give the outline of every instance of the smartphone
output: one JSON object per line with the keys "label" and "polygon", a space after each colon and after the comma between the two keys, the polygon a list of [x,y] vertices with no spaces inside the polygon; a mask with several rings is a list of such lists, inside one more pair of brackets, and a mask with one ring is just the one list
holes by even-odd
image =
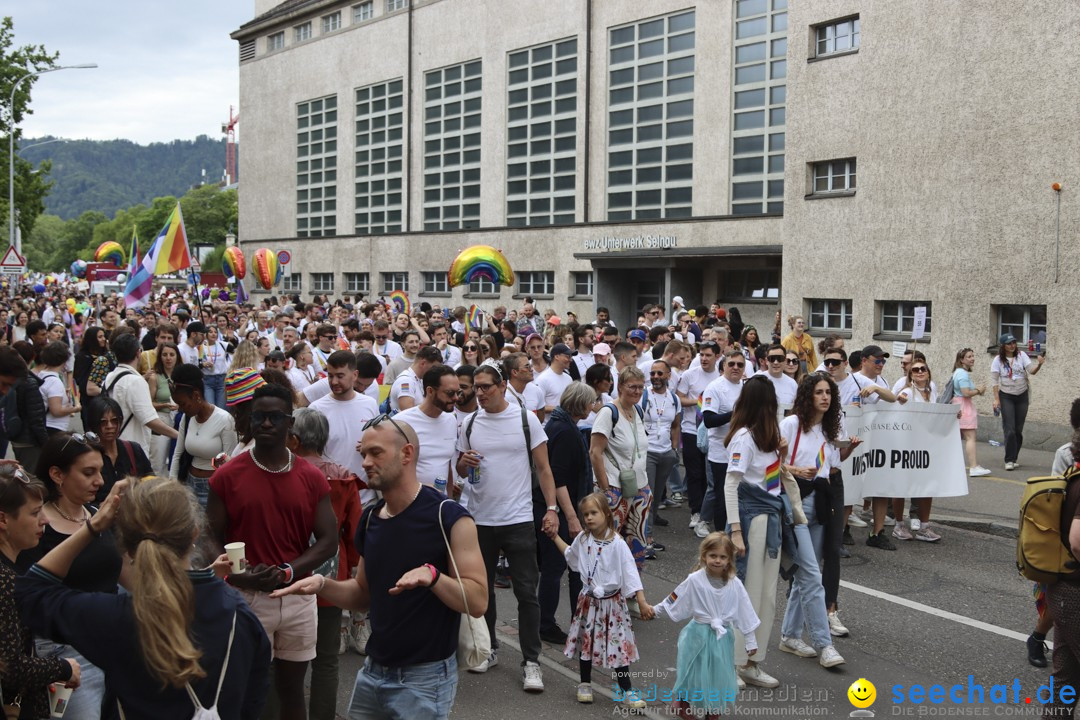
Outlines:
{"label": "smartphone", "polygon": [[850,439],[846,438],[840,438],[833,441],[832,440],[832,444],[839,449],[846,449],[850,447],[851,443]]}

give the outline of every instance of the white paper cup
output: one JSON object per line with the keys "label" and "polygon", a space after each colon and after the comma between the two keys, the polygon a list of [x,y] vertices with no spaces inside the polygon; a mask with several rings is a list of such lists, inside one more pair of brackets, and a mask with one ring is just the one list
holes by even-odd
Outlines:
{"label": "white paper cup", "polygon": [[54,683],[50,688],[49,700],[50,704],[50,714],[51,718],[63,718],[73,689],[67,687],[62,683]]}
{"label": "white paper cup", "polygon": [[224,545],[224,548],[228,556],[231,568],[231,572],[235,574],[241,574],[247,571],[242,561],[245,559],[245,542],[235,542]]}

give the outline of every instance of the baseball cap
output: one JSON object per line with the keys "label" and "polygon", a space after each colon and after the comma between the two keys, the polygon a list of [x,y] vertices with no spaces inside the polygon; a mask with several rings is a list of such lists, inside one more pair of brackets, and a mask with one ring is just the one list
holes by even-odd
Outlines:
{"label": "baseball cap", "polygon": [[880,357],[889,358],[890,354],[886,352],[878,345],[866,345],[861,351],[861,358],[874,357]]}
{"label": "baseball cap", "polygon": [[629,340],[638,340],[642,342],[647,342],[647,335],[645,331],[640,329],[634,329],[628,335]]}
{"label": "baseball cap", "polygon": [[561,325],[562,319],[558,316],[551,316],[547,321],[550,325],[557,326]]}
{"label": "baseball cap", "polygon": [[238,368],[228,373],[224,381],[226,405],[233,406],[252,399],[255,390],[267,384],[260,374],[253,368]]}
{"label": "baseball cap", "polygon": [[1016,338],[1013,334],[1009,333],[1003,333],[999,338],[999,344],[1002,345],[1008,344],[1016,342]]}
{"label": "baseball cap", "polygon": [[206,326],[202,322],[198,321],[193,321],[187,325],[186,329],[188,334],[195,333],[206,333]]}
{"label": "baseball cap", "polygon": [[593,355],[611,355],[611,350],[610,346],[606,343],[596,343],[593,348]]}
{"label": "baseball cap", "polygon": [[558,343],[551,349],[550,354],[551,356],[560,355],[572,356],[573,354],[572,350],[566,345],[562,343]]}

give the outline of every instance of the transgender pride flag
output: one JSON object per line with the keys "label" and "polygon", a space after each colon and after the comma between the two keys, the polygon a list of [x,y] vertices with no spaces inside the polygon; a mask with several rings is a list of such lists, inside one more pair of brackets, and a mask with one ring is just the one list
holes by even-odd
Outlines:
{"label": "transgender pride flag", "polygon": [[124,292],[126,307],[138,308],[146,304],[150,295],[154,276],[182,270],[191,267],[190,254],[179,201],[174,210],[146,253],[140,266],[131,274]]}

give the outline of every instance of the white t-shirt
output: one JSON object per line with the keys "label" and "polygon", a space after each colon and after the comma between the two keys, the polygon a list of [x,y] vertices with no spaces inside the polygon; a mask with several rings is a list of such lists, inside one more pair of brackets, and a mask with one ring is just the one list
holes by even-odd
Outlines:
{"label": "white t-shirt", "polygon": [[[597,411],[591,434],[600,434],[608,438],[607,447],[603,455],[608,484],[614,487],[621,487],[619,476],[620,469],[634,468],[637,477],[638,489],[648,484],[647,467],[648,439],[645,426],[636,409],[632,413],[632,423],[616,409],[613,414],[611,406]],[[613,433],[613,421],[616,415],[620,415],[615,423]]]}
{"label": "white t-shirt", "polygon": [[179,429],[179,436],[173,454],[170,476],[176,480],[178,476],[181,456],[184,451],[192,456],[191,467],[201,470],[213,470],[213,458],[222,453],[227,453],[235,447],[238,441],[233,416],[223,409],[215,407],[205,423],[199,423],[195,417],[181,422]]}
{"label": "white t-shirt", "polygon": [[456,459],[456,445],[458,426],[454,413],[441,413],[435,418],[430,417],[418,406],[404,411],[394,417],[395,422],[406,422],[416,431],[420,445],[416,468],[417,478],[421,483],[434,486],[436,476],[453,483],[453,474],[450,463]]}
{"label": "white t-shirt", "polygon": [[[832,443],[828,443],[821,425],[816,425],[808,432],[800,432],[800,425],[798,416],[792,415],[781,421],[779,427],[781,435],[787,442],[789,450],[788,464],[800,467],[814,467],[818,469],[816,477],[828,477],[833,459]],[[823,449],[824,457],[818,457]]]}
{"label": "white t-shirt", "polygon": [[793,405],[798,389],[798,383],[793,379],[785,374],[781,373],[780,377],[775,377],[767,372],[758,373],[768,378],[773,384],[776,394],[778,404],[790,406]]}
{"label": "white t-shirt", "polygon": [[301,392],[315,382],[318,376],[314,363],[308,365],[307,370],[301,370],[295,366],[289,369],[286,373],[295,390]]}
{"label": "white t-shirt", "polygon": [[462,364],[462,352],[458,347],[448,344],[441,352],[443,364],[456,368]]}
{"label": "white t-shirt", "polygon": [[563,392],[570,384],[573,381],[568,372],[563,372],[560,374],[555,373],[552,366],[543,371],[535,381],[544,395],[544,406],[559,407],[561,396]]}
{"label": "white t-shirt", "polygon": [[595,364],[595,359],[593,353],[590,352],[586,353],[579,351],[572,359],[578,369],[580,378],[583,382],[588,369]]}
{"label": "white t-shirt", "polygon": [[49,399],[55,397],[62,398],[61,408],[68,408],[72,406],[67,390],[56,372],[50,371],[39,376],[41,383],[39,390],[45,404],[46,412],[46,427],[67,432],[70,428],[71,415],[53,415],[49,409]]}
{"label": "white t-shirt", "polygon": [[707,374],[700,365],[687,370],[680,378],[676,388],[679,393],[698,400],[698,405],[684,406],[681,433],[693,434],[697,433],[697,426],[700,422],[700,404],[705,390],[710,383],[722,375],[715,366],[713,372]]}
{"label": "white t-shirt", "polygon": [[391,361],[404,353],[400,344],[393,340],[388,339],[385,345],[380,347],[377,343],[373,345],[372,353],[378,356],[383,357],[384,361]]}
{"label": "white t-shirt", "polygon": [[[525,412],[525,419],[529,428],[531,447],[527,447],[522,425],[522,409],[514,403],[499,413],[489,413],[481,408],[476,413],[475,421],[468,417],[462,424],[458,435],[457,450],[462,453],[472,448],[482,456],[479,468],[480,475],[477,482],[466,481],[463,487],[461,503],[472,515],[478,526],[505,526],[533,521],[532,488],[530,464],[530,451],[547,442],[547,436],[536,414]],[[466,436],[471,421],[471,435]]]}
{"label": "white t-shirt", "polygon": [[[780,495],[779,471],[780,460],[778,452],[763,452],[756,444],[748,428],[741,428],[735,433],[727,447],[729,456],[728,473],[742,473],[742,481],[755,484],[775,495]],[[775,475],[775,488],[769,489],[767,483],[768,475]]]}
{"label": "white t-shirt", "polygon": [[[744,386],[741,382],[731,382],[722,375],[707,386],[702,397],[702,410],[722,414],[732,412]],[[707,458],[709,462],[718,463],[728,463],[728,452],[724,444],[724,440],[730,428],[730,421],[719,426],[708,429],[709,446]]]}
{"label": "white t-shirt", "polygon": [[1003,363],[998,355],[993,358],[990,368],[992,384],[999,386],[999,392],[1004,392],[1015,395],[1020,395],[1028,389],[1028,369],[1033,363],[1029,356],[1024,352],[1018,350],[1015,356]]}
{"label": "white t-shirt", "polygon": [[[302,392],[310,405],[316,401],[331,394],[329,380],[324,377],[304,388]],[[380,400],[380,387],[376,382],[372,382],[365,390],[363,394],[375,401],[378,407]]]}
{"label": "white t-shirt", "polygon": [[838,393],[841,406],[846,406],[853,403],[859,392],[859,388],[851,373],[848,373],[843,380],[838,385]]}
{"label": "white t-shirt", "polygon": [[204,369],[204,374],[211,375],[218,375],[227,373],[230,361],[226,346],[219,340],[212,344],[207,343],[202,346],[201,354],[204,360],[209,363],[209,367]]}
{"label": "white t-shirt", "polygon": [[201,345],[192,347],[186,340],[178,345],[179,352],[182,363],[199,366],[200,354]]}
{"label": "white t-shirt", "polygon": [[523,405],[528,410],[534,412],[542,410],[545,406],[545,399],[543,390],[534,381],[530,381],[525,387],[522,393],[518,393],[508,381],[505,396],[506,401],[512,405]]}
{"label": "white t-shirt", "polygon": [[585,592],[591,593],[595,596],[607,596],[619,590],[625,599],[634,596],[643,586],[629,545],[615,532],[608,539],[600,540],[587,531],[579,534],[563,553],[570,570],[580,573]]}
{"label": "white t-shirt", "polygon": [[[362,466],[363,456],[355,449],[363,434],[362,428],[365,423],[379,414],[378,405],[373,399],[365,395],[355,394],[351,400],[338,400],[331,393],[311,403],[310,407],[324,414],[329,424],[329,436],[324,452],[325,457],[352,471],[365,482],[367,478]],[[365,505],[376,498],[372,490],[361,490],[361,500]]]}
{"label": "white t-shirt", "polygon": [[106,376],[104,388],[111,388],[110,395],[120,405],[126,426],[121,434],[120,439],[138,443],[149,454],[151,438],[151,431],[145,424],[159,418],[157,411],[153,406],[149,387],[143,377],[130,365],[120,364]]}
{"label": "white t-shirt", "polygon": [[[858,387],[860,392],[869,385],[876,385],[888,389],[888,385],[880,375],[872,380],[861,372],[850,375]],[[873,393],[869,395],[861,398],[861,404],[866,405],[877,404],[880,400],[878,393]]]}
{"label": "white t-shirt", "polygon": [[410,367],[397,376],[392,386],[390,394],[390,404],[391,410],[396,412],[401,411],[399,400],[402,396],[412,398],[414,407],[419,405],[423,401],[424,395],[423,385],[421,380]]}
{"label": "white t-shirt", "polygon": [[671,439],[671,425],[681,420],[681,406],[677,398],[673,396],[673,390],[669,387],[662,393],[655,393],[650,386],[643,397],[642,402],[644,406],[644,418],[648,440],[648,452],[659,453],[664,453],[673,449]]}
{"label": "white t-shirt", "polygon": [[897,394],[905,397],[910,401],[917,403],[936,403],[938,399],[938,391],[935,383],[931,381],[929,386],[930,390],[930,399],[926,400],[922,393],[916,391],[912,388],[908,387],[898,390]]}

